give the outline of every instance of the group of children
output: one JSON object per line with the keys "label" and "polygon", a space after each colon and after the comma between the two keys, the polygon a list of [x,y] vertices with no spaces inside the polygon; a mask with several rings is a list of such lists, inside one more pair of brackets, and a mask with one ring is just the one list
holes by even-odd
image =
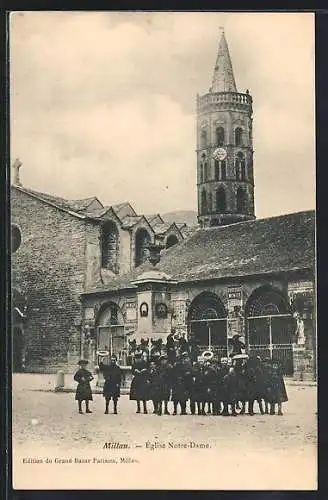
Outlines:
{"label": "group of children", "polygon": [[[269,413],[276,414],[276,404],[278,408],[277,414],[282,416],[282,403],[288,400],[285,384],[279,363],[268,359],[261,361],[257,356],[252,356],[248,359],[232,359],[210,360],[202,359],[192,362],[188,352],[184,352],[173,361],[165,354],[146,360],[140,352],[136,352],[134,358],[132,369],[133,378],[131,383],[129,398],[136,401],[136,412],[148,414],[148,401],[152,401],[152,413],[159,415],[170,414],[168,403],[173,402],[173,415],[177,415],[179,408],[181,415],[186,415],[188,401],[190,414],[202,415],[211,414],[224,416],[242,414],[246,412],[246,403],[249,416],[254,414],[254,404],[257,400],[261,414]],[[113,413],[117,415],[117,404],[121,393],[122,371],[118,365],[116,357],[113,355],[108,365],[100,363],[99,370],[104,377],[103,395],[105,399],[105,414],[108,414],[110,400],[113,400]],[[90,383],[93,378],[92,373],[86,369],[86,361],[80,360],[80,368],[73,378],[78,382],[76,394],[79,410],[82,414],[82,400],[86,405],[86,413],[91,413],[88,402],[93,399]]]}

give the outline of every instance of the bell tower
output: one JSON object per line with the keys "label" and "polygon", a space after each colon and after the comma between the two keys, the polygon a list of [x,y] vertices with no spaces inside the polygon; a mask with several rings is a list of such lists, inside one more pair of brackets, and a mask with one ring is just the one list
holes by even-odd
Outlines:
{"label": "bell tower", "polygon": [[253,147],[252,126],[252,98],[247,89],[245,93],[238,93],[228,47],[223,28],[222,31],[213,75],[212,84],[208,92],[201,96],[197,95],[197,180],[198,204],[198,221],[201,227],[220,226],[248,220],[255,218],[254,209]]}

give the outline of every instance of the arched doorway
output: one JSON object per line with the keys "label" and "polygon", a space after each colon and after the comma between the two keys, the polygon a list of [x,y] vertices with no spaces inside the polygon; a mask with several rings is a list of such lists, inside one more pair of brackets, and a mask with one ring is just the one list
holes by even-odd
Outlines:
{"label": "arched doorway", "polygon": [[15,373],[24,371],[24,339],[23,330],[21,326],[13,326],[12,351],[12,371]]}
{"label": "arched doorway", "polygon": [[263,286],[254,291],[247,302],[245,310],[246,314],[247,330],[247,337],[246,339],[249,351],[253,351],[262,358],[268,358],[280,360],[285,375],[293,375],[293,369],[292,341],[293,329],[293,319],[291,314],[287,297],[281,291],[277,290],[270,286]]}
{"label": "arched doorway", "polygon": [[227,355],[227,322],[226,318],[227,314],[225,307],[219,297],[214,292],[203,292],[194,299],[190,306],[188,313],[188,334],[191,345],[196,347],[199,353],[205,350],[211,349],[216,352],[219,357]]}
{"label": "arched doorway", "polygon": [[[126,350],[126,342],[124,328],[124,321],[122,312],[116,303],[112,302],[108,302],[101,307],[96,320],[97,336],[97,357],[96,362],[99,363],[100,357],[104,363],[108,363],[111,355],[116,355],[118,359],[118,363],[123,365],[125,364]],[[103,356],[98,353],[109,353]]]}

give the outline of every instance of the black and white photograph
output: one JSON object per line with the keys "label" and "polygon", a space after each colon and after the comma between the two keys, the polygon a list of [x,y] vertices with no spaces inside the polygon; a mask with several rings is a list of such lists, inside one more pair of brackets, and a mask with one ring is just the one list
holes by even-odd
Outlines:
{"label": "black and white photograph", "polygon": [[17,490],[317,490],[317,384],[315,43],[314,14],[309,12],[21,11],[10,13],[9,26],[12,409],[12,481]]}

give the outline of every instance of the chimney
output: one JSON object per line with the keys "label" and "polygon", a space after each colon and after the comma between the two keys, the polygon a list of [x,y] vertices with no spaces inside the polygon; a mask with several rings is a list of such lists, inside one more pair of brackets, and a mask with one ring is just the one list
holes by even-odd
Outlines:
{"label": "chimney", "polygon": [[13,172],[13,184],[17,186],[22,186],[20,179],[20,175],[19,171],[22,166],[22,162],[17,158],[14,162],[12,166]]}

